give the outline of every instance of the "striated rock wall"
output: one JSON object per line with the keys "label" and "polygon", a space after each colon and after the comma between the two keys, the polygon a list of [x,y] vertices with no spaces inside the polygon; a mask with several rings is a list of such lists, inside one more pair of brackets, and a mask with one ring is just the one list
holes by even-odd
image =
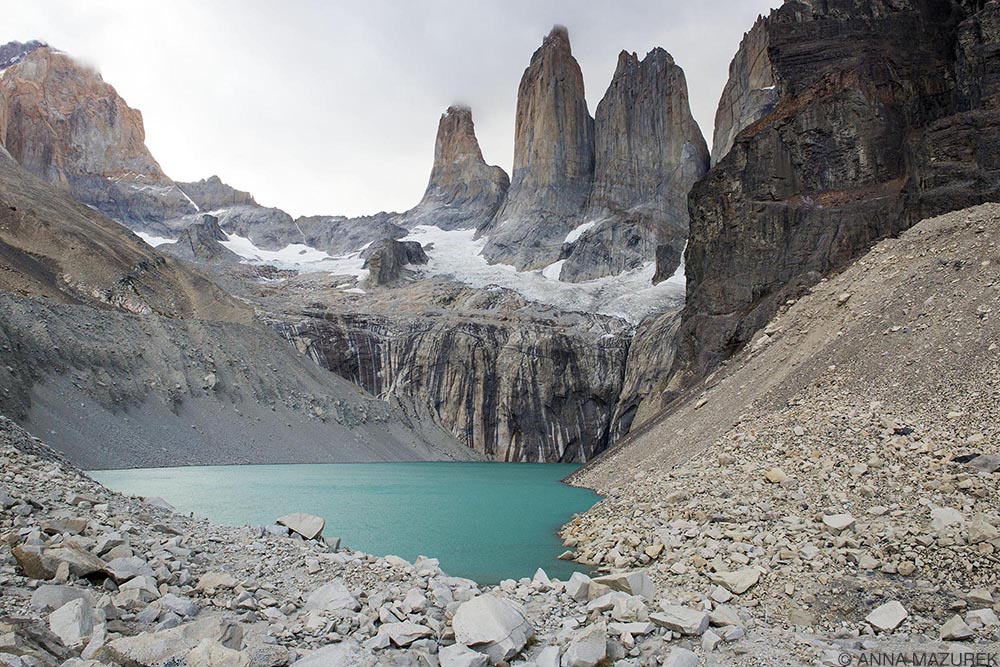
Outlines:
{"label": "striated rock wall", "polygon": [[533,56],[520,81],[515,122],[515,140],[513,173],[507,198],[488,230],[490,236],[482,254],[491,262],[509,263],[521,270],[540,268],[558,260],[564,238],[580,222],[589,196],[594,174],[594,123],[587,108],[582,72],[572,53],[567,29],[556,25]]}
{"label": "striated rock wall", "polygon": [[615,322],[604,318],[582,318],[527,317],[507,309],[502,303],[512,300],[525,307],[519,298],[499,289],[480,291],[449,286],[434,306],[412,310],[419,297],[393,294],[396,307],[370,305],[366,314],[346,309],[306,311],[306,316],[281,318],[273,325],[317,363],[384,399],[401,402],[419,417],[429,417],[471,448],[496,460],[542,462],[589,460],[610,445],[611,424],[622,385],[630,335]]}
{"label": "striated rock wall", "polygon": [[923,216],[998,198],[998,121],[991,94],[996,37],[982,27],[995,24],[996,3],[917,0],[858,3],[832,0],[822,3],[788,2],[763,23],[780,100],[774,110],[738,135],[731,149],[691,194],[691,234],[687,254],[687,301],[678,335],[671,391],[680,391],[746,344],[777,310],[828,273],[841,268],[879,240],[897,234]]}
{"label": "striated rock wall", "polygon": [[197,207],[163,172],[144,144],[145,137],[141,113],[127,105],[112,87],[103,81],[97,72],[48,47],[41,47],[32,51],[4,72],[0,87],[0,139],[14,158],[29,171],[70,192],[80,201],[94,206],[110,217],[126,224],[138,224],[146,220],[158,221],[198,211]]}
{"label": "striated rock wall", "polygon": [[452,106],[441,117],[436,138],[433,167],[424,196],[418,205],[404,214],[405,225],[410,227],[423,224],[436,226],[444,229],[477,228],[486,224],[493,218],[507,194],[510,183],[507,174],[500,168],[486,164],[476,137],[471,111],[468,107]]}
{"label": "striated rock wall", "polygon": [[579,282],[638,268],[654,259],[660,246],[671,246],[676,253],[663,252],[662,257],[677,257],[677,263],[662,267],[660,273],[670,277],[679,264],[679,254],[683,249],[689,223],[687,198],[691,188],[709,169],[709,153],[701,131],[691,114],[684,72],[664,49],[656,48],[641,60],[633,53],[622,52],[612,81],[595,114],[595,175],[585,220],[594,225],[582,234],[565,253],[567,257],[560,276],[562,280]]}
{"label": "striated rock wall", "polygon": [[768,18],[759,17],[752,29],[746,33],[730,66],[729,77],[717,110],[711,159],[712,166],[717,164],[730,150],[738,134],[754,123],[771,113],[777,104],[779,94],[769,54],[770,35]]}

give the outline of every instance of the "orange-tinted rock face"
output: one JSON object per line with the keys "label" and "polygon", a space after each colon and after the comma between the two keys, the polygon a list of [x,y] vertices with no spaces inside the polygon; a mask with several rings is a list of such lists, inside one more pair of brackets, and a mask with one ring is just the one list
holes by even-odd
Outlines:
{"label": "orange-tinted rock face", "polygon": [[501,168],[486,164],[476,137],[471,110],[465,107],[453,106],[441,118],[437,134],[433,167],[425,194],[419,205],[406,213],[404,225],[409,226],[424,224],[435,225],[443,229],[478,228],[492,219],[507,193],[510,179]]}
{"label": "orange-tinted rock face", "polygon": [[5,72],[0,87],[3,110],[0,114],[0,138],[13,157],[26,169],[71,192],[79,200],[94,206],[119,221],[158,220],[194,212],[198,209],[164,173],[146,147],[141,113],[127,105],[113,87],[103,81],[97,72],[50,48],[44,47],[33,51]]}
{"label": "orange-tinted rock face", "polygon": [[582,71],[572,54],[567,29],[556,26],[533,56],[521,80],[516,111],[514,164],[510,190],[507,199],[490,228],[490,239],[483,253],[492,262],[510,263],[522,270],[544,266],[558,259],[565,236],[580,222],[592,185],[594,165],[594,125],[586,104]]}

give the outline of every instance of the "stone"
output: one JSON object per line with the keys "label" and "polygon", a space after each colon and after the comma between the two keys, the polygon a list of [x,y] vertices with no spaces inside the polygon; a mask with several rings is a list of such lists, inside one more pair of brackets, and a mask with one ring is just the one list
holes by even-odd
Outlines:
{"label": "stone", "polygon": [[363,648],[354,641],[346,641],[341,643],[325,646],[294,662],[292,667],[378,667],[379,664],[371,652]]}
{"label": "stone", "polygon": [[980,455],[969,462],[970,466],[984,472],[992,474],[1000,471],[1000,456],[996,455]]}
{"label": "stone", "polygon": [[323,518],[308,514],[299,512],[286,515],[276,520],[277,524],[285,526],[290,530],[306,539],[314,539],[320,536],[325,526],[325,521]]}
{"label": "stone", "polygon": [[590,624],[577,632],[565,647],[561,661],[561,667],[595,667],[607,658],[607,626],[603,621]]}
{"label": "stone", "polygon": [[686,606],[675,605],[660,603],[661,611],[649,615],[650,621],[657,625],[685,635],[700,636],[707,630],[710,624],[709,614],[703,611],[698,611]]}
{"label": "stone", "polygon": [[44,584],[35,589],[30,598],[29,606],[32,610],[39,611],[55,610],[73,600],[82,599],[90,606],[94,605],[94,597],[88,590],[73,586]]}
{"label": "stone", "polygon": [[379,634],[386,634],[394,645],[400,648],[404,648],[421,639],[433,636],[434,634],[432,630],[426,626],[407,621],[396,623],[384,623],[379,629]]}
{"label": "stone", "polygon": [[355,611],[360,610],[360,604],[341,580],[334,580],[315,590],[307,598],[303,608],[308,611],[334,611],[344,609]]}
{"label": "stone", "polygon": [[765,479],[772,484],[780,484],[788,480],[789,478],[787,474],[779,468],[773,468],[765,472]]}
{"label": "stone", "polygon": [[878,607],[871,612],[866,616],[865,621],[878,630],[884,632],[888,632],[896,629],[908,616],[907,612],[900,602],[893,600]]}
{"label": "stone", "polygon": [[626,634],[636,637],[648,635],[656,632],[656,627],[653,623],[645,622],[613,622],[608,625],[608,629],[611,634],[619,636]]}
{"label": "stone", "polygon": [[390,286],[411,274],[406,266],[427,264],[429,259],[420,243],[413,241],[400,241],[393,239],[384,239],[374,243],[362,254],[365,258],[363,268],[369,270],[369,275],[364,284],[369,287]]}
{"label": "stone", "polygon": [[461,644],[455,644],[439,648],[438,656],[440,663],[440,667],[489,667],[491,663],[488,656],[473,650],[468,647]]}
{"label": "stone", "polygon": [[849,513],[841,513],[843,514],[823,515],[823,523],[831,533],[837,534],[850,529],[855,525],[855,518]]}
{"label": "stone", "polygon": [[578,602],[583,602],[588,599],[591,580],[587,575],[579,572],[573,572],[570,577],[565,586],[566,593],[572,599]]}
{"label": "stone", "polygon": [[736,608],[731,606],[722,604],[717,606],[709,613],[710,623],[714,626],[719,627],[740,625],[742,621]]}
{"label": "stone", "polygon": [[115,662],[125,665],[137,665],[141,667],[157,667],[171,660],[180,661],[206,640],[212,640],[229,649],[239,650],[242,642],[242,631],[239,625],[228,619],[217,617],[211,617],[206,619],[194,621],[169,629],[112,640],[99,651],[95,658],[104,662]]}
{"label": "stone", "polygon": [[965,615],[965,621],[971,628],[991,628],[1000,624],[1000,619],[997,618],[997,613],[991,609],[974,609]]}
{"label": "stone", "polygon": [[211,571],[201,576],[198,582],[196,589],[200,591],[230,590],[236,587],[238,582],[231,574],[223,572]]}
{"label": "stone", "polygon": [[638,595],[652,600],[656,595],[656,587],[646,572],[641,570],[631,572],[614,574],[593,578],[594,583],[606,586],[613,590],[624,592],[630,595]]}
{"label": "stone", "polygon": [[705,652],[714,652],[723,641],[723,638],[713,631],[708,629],[702,636],[702,647]]}
{"label": "stone", "polygon": [[49,619],[49,626],[52,632],[59,637],[67,647],[79,647],[92,636],[96,622],[96,617],[93,607],[82,598],[77,598],[67,603],[50,614]]}
{"label": "stone", "polygon": [[519,653],[534,635],[534,629],[527,617],[526,611],[519,605],[491,594],[484,594],[465,602],[459,606],[452,621],[456,641],[488,655],[494,664],[503,661],[508,661]]}
{"label": "stone", "polygon": [[759,582],[762,573],[759,568],[745,568],[732,572],[721,572],[710,575],[711,581],[723,587],[730,592],[737,595],[742,595]]}
{"label": "stone", "polygon": [[966,522],[964,515],[956,509],[943,507],[935,507],[931,509],[931,529],[937,532],[942,532],[947,530],[952,527],[964,526]]}
{"label": "stone", "polygon": [[941,626],[940,631],[941,641],[960,641],[972,638],[975,633],[963,619],[958,615],[954,615],[951,619]]}
{"label": "stone", "polygon": [[135,577],[139,576],[156,577],[153,570],[143,558],[133,556],[126,558],[117,558],[112,560],[107,563],[106,568],[111,575],[118,583],[123,583]]}
{"label": "stone", "polygon": [[200,609],[199,605],[195,602],[187,598],[180,597],[172,593],[168,593],[159,598],[159,603],[162,609],[169,611],[176,614],[181,617],[194,617],[199,613]]}
{"label": "stone", "polygon": [[88,552],[73,546],[65,545],[49,548],[19,546],[11,549],[17,561],[27,576],[37,579],[52,579],[61,565],[65,565],[69,573],[82,578],[94,575],[106,574],[106,564],[100,559]]}
{"label": "stone", "polygon": [[226,647],[216,639],[206,638],[186,655],[186,667],[250,667],[251,662],[249,656],[239,651]]}
{"label": "stone", "polygon": [[966,600],[971,604],[994,605],[994,597],[988,589],[981,588],[971,590],[966,596]]}
{"label": "stone", "polygon": [[985,542],[992,542],[1000,537],[1000,531],[993,525],[983,519],[977,518],[970,522],[967,528],[968,540],[970,544],[979,544]]}
{"label": "stone", "polygon": [[662,665],[662,667],[699,667],[700,663],[699,659],[695,653],[687,649],[677,647],[672,649]]}

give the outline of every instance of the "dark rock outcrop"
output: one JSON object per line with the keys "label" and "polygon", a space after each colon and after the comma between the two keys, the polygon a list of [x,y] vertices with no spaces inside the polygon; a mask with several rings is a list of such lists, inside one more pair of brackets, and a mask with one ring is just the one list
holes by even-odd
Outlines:
{"label": "dark rock outcrop", "polygon": [[520,270],[540,268],[559,259],[563,241],[569,232],[581,222],[593,181],[594,167],[594,124],[586,104],[582,72],[572,53],[567,29],[556,25],[533,56],[520,82],[515,123],[514,163],[510,189],[506,200],[488,229],[489,239],[482,253],[491,262],[512,264]]}
{"label": "dark rock outcrop", "polygon": [[[709,153],[700,129],[691,114],[684,72],[664,49],[656,48],[640,61],[634,53],[622,52],[610,87],[598,106],[595,118],[595,175],[585,220],[595,226],[582,233],[566,252],[568,256],[560,274],[562,280],[579,282],[638,268],[654,259],[660,246],[669,246],[674,252],[663,251],[660,256],[667,258],[683,251],[689,223],[687,198],[691,188],[709,169]],[[678,265],[661,267],[658,273],[671,275]]]}
{"label": "dark rock outcrop", "polygon": [[402,403],[418,417],[431,419],[471,448],[496,460],[543,462],[587,461],[610,445],[611,423],[621,389],[630,332],[614,319],[536,309],[515,293],[498,288],[475,290],[444,282],[422,283],[398,288],[374,301],[377,292],[367,295],[364,314],[348,305],[309,309],[283,317],[273,325],[318,363],[384,399]]}
{"label": "dark rock outcrop", "polygon": [[428,263],[428,258],[420,243],[411,241],[403,242],[392,239],[385,239],[374,244],[363,253],[366,260],[362,268],[369,270],[369,275],[365,282],[369,286],[375,287],[393,285],[407,274],[406,265],[420,265]]}
{"label": "dark rock outcrop", "polygon": [[32,40],[25,43],[14,41],[8,43],[0,46],[0,72],[18,63],[34,50],[47,46],[45,43],[37,40]]}
{"label": "dark rock outcrop", "polygon": [[671,391],[683,389],[741,347],[785,304],[829,272],[842,268],[877,241],[896,234],[926,216],[1000,198],[1000,109],[996,109],[997,2],[922,0],[881,0],[863,3],[834,0],[822,3],[788,2],[758,26],[764,31],[780,100],[772,111],[737,135],[731,150],[691,193],[691,234],[687,254],[687,302],[678,336]]}
{"label": "dark rock outcrop", "polygon": [[237,206],[259,206],[250,193],[238,190],[225,183],[217,176],[214,175],[196,182],[179,182],[178,185],[189,198],[203,211],[212,211]]}
{"label": "dark rock outcrop", "polygon": [[730,66],[729,75],[716,115],[711,161],[714,166],[729,152],[737,135],[745,129],[770,113],[777,104],[779,94],[769,54],[770,39],[769,18],[760,17],[752,29],[745,34],[738,51]]}
{"label": "dark rock outcrop", "polygon": [[218,218],[203,213],[201,222],[193,224],[184,229],[176,243],[159,246],[160,251],[191,262],[209,264],[237,264],[242,260],[238,255],[221,244],[229,239],[219,226]]}
{"label": "dark rock outcrop", "polygon": [[47,46],[33,50],[4,72],[0,87],[0,141],[25,169],[72,193],[77,200],[95,207],[113,219],[143,231],[143,221],[160,221],[198,211],[197,207],[163,172],[144,144],[144,129],[140,112],[128,106],[112,87],[103,81],[98,72]]}
{"label": "dark rock outcrop", "polygon": [[486,224],[493,218],[507,194],[510,182],[507,174],[499,167],[486,165],[476,135],[471,111],[468,107],[451,106],[441,118],[436,138],[433,168],[425,193],[420,203],[403,215],[404,224],[409,227],[417,225],[432,225],[444,229],[477,228]]}

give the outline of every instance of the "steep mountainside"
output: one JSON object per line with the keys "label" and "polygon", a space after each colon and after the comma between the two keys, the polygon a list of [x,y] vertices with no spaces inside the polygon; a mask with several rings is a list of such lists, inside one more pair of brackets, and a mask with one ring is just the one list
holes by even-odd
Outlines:
{"label": "steep mountainside", "polygon": [[691,188],[708,170],[709,153],[700,129],[691,114],[684,72],[664,49],[656,48],[640,61],[636,55],[622,52],[611,84],[597,108],[595,119],[595,175],[584,223],[585,229],[564,253],[566,260],[559,275],[562,280],[577,282],[633,270],[657,258],[657,248],[668,245],[673,252],[659,251],[664,264],[658,267],[658,274],[666,278],[678,269],[688,231],[687,198]]}
{"label": "steep mountainside", "polygon": [[415,420],[307,360],[267,328],[251,322],[254,311],[186,263],[158,253],[125,228],[24,170],[0,147],[0,348],[4,362],[0,367],[0,412],[45,435],[79,465],[100,468],[198,463],[311,462],[468,458],[474,454],[435,426]]}
{"label": "steep mountainside", "polygon": [[72,193],[78,200],[96,207],[107,215],[126,224],[162,220],[197,211],[197,207],[177,185],[166,176],[146,147],[141,113],[129,107],[111,86],[104,82],[96,71],[49,47],[42,47],[32,51],[4,72],[0,85],[0,141],[23,167],[53,184]]}
{"label": "steep mountainside", "polygon": [[214,175],[201,181],[177,184],[184,192],[197,206],[201,211],[211,211],[234,206],[259,206],[250,193],[238,190],[221,181],[219,177]]}
{"label": "steep mountainside", "polygon": [[[751,574],[756,584],[734,600],[753,609],[759,621],[830,630],[874,625],[866,616],[887,601],[898,600],[912,616],[897,632],[947,634],[941,627],[960,610],[991,606],[970,592],[995,587],[1000,453],[1000,347],[1000,205],[990,204],[922,222],[895,239],[885,240],[841,274],[821,282],[769,323],[741,353],[657,418],[575,476],[574,481],[608,493],[610,497],[563,530],[585,562],[601,561],[624,569],[643,564],[664,591],[713,588],[710,583]],[[995,638],[995,627],[981,627],[967,633]]]}
{"label": "steep mountainside", "polygon": [[766,41],[780,100],[771,112],[739,134],[729,152],[691,194],[691,232],[687,255],[687,301],[678,335],[672,389],[681,390],[749,341],[781,305],[829,272],[843,266],[880,239],[905,229],[921,217],[1000,198],[1000,110],[995,105],[994,77],[985,75],[997,61],[996,3],[907,0],[890,2],[788,2],[755,29],[768,34],[746,39],[733,67],[738,79],[744,76],[743,62]]}
{"label": "steep mountainside", "polygon": [[559,259],[563,241],[569,232],[580,223],[592,185],[594,172],[594,122],[587,109],[582,72],[572,53],[568,33],[564,27],[555,26],[535,53],[520,82],[515,120],[514,162],[510,189],[506,200],[488,230],[489,240],[482,253],[491,261],[512,264],[520,270],[541,268]]}
{"label": "steep mountainside", "polygon": [[187,265],[159,254],[126,229],[93,209],[77,202],[67,193],[26,172],[0,146],[0,289],[15,293],[106,308],[120,308],[134,313],[232,321],[250,321],[252,310],[224,292],[213,282]]}
{"label": "steep mountainside", "polygon": [[441,118],[436,139],[433,167],[425,193],[420,203],[403,215],[404,225],[411,226],[423,224],[435,225],[443,229],[477,228],[486,224],[492,219],[506,196],[510,183],[507,175],[500,167],[486,165],[476,136],[471,111],[468,107],[451,106]]}

